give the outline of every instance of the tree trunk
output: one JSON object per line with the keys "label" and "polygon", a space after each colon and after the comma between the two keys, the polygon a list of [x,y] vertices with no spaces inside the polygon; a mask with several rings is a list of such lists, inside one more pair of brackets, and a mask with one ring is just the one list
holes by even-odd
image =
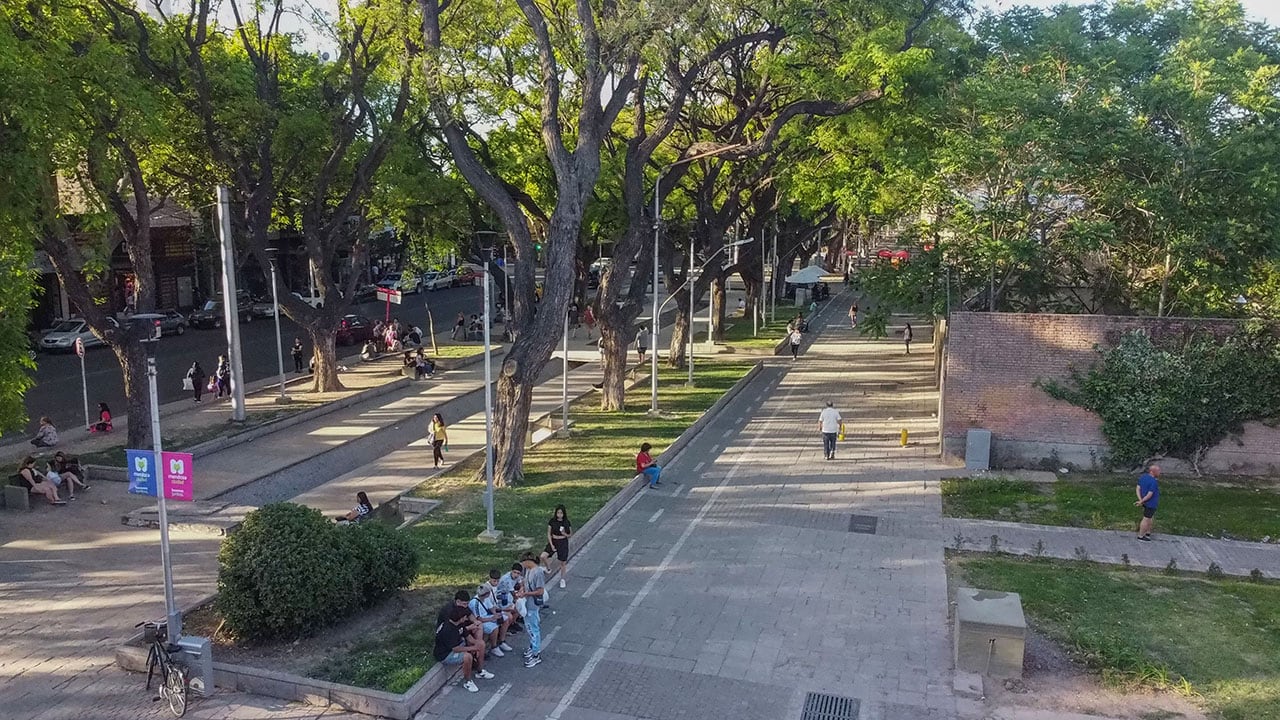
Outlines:
{"label": "tree trunk", "polygon": [[339,377],[335,343],[335,330],[318,326],[308,326],[308,333],[312,342],[314,362],[313,381],[312,392],[329,392],[340,391],[345,389]]}
{"label": "tree trunk", "polygon": [[625,411],[626,376],[628,347],[631,340],[629,327],[620,327],[612,323],[608,324],[600,323],[603,370],[601,409],[607,411]]}
{"label": "tree trunk", "polygon": [[726,283],[723,276],[717,276],[712,280],[711,301],[709,309],[711,318],[712,330],[709,342],[723,343],[724,339],[726,304],[727,297],[726,292]]}
{"label": "tree trunk", "polygon": [[[139,341],[133,340],[111,346],[122,368],[128,422],[127,427],[127,447],[142,449],[152,447],[150,415],[150,397],[145,347]],[[171,368],[175,378],[179,377],[182,368]],[[165,381],[158,368],[157,383]],[[127,339],[129,334],[122,334]]]}

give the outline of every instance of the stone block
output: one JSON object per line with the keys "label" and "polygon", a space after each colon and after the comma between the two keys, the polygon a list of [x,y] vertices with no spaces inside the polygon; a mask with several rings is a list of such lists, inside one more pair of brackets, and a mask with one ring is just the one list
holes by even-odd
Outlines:
{"label": "stone block", "polygon": [[971,429],[967,431],[965,453],[965,467],[968,472],[990,470],[991,447],[992,435],[989,430],[977,429]]}
{"label": "stone block", "polygon": [[997,678],[1021,678],[1025,644],[1026,624],[1019,595],[1015,594],[960,587],[957,591],[954,634],[954,661],[956,670]]}
{"label": "stone block", "polygon": [[3,505],[6,509],[15,510],[30,510],[30,493],[29,488],[12,485],[5,485],[3,493]]}

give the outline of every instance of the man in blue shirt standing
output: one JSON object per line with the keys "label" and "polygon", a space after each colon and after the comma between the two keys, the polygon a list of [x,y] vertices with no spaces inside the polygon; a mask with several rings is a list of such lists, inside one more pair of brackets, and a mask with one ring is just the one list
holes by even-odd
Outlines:
{"label": "man in blue shirt standing", "polygon": [[1159,496],[1159,485],[1158,480],[1161,470],[1159,466],[1153,464],[1139,478],[1135,489],[1138,500],[1134,504],[1143,508],[1143,516],[1140,522],[1138,533],[1138,539],[1142,541],[1151,541],[1151,532],[1153,524],[1153,519],[1158,506]]}

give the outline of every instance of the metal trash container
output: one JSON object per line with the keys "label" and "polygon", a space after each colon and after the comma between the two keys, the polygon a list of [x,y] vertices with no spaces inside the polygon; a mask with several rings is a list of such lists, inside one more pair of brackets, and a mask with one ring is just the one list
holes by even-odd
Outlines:
{"label": "metal trash container", "polygon": [[181,649],[182,655],[181,659],[188,669],[189,685],[190,690],[204,696],[211,696],[214,691],[214,682],[211,641],[208,637],[190,636],[182,636],[177,644]]}

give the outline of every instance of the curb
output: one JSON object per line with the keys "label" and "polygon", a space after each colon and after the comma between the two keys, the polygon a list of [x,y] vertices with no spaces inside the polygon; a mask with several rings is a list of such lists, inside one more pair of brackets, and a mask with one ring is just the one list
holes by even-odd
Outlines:
{"label": "curb", "polygon": [[[399,720],[409,720],[461,671],[457,668],[435,664],[405,693],[397,694],[307,678],[301,676],[224,663],[213,662],[215,686],[323,707],[334,705],[352,711]],[[571,552],[582,549],[634,498],[645,485],[644,476],[636,476],[595,513],[579,531],[571,536]],[[763,370],[763,365],[758,362],[663,451],[662,456],[675,457]],[[138,645],[143,634],[136,633],[115,650],[116,664],[126,670],[145,671],[146,649]],[[184,615],[216,599],[213,593],[182,609]]]}

